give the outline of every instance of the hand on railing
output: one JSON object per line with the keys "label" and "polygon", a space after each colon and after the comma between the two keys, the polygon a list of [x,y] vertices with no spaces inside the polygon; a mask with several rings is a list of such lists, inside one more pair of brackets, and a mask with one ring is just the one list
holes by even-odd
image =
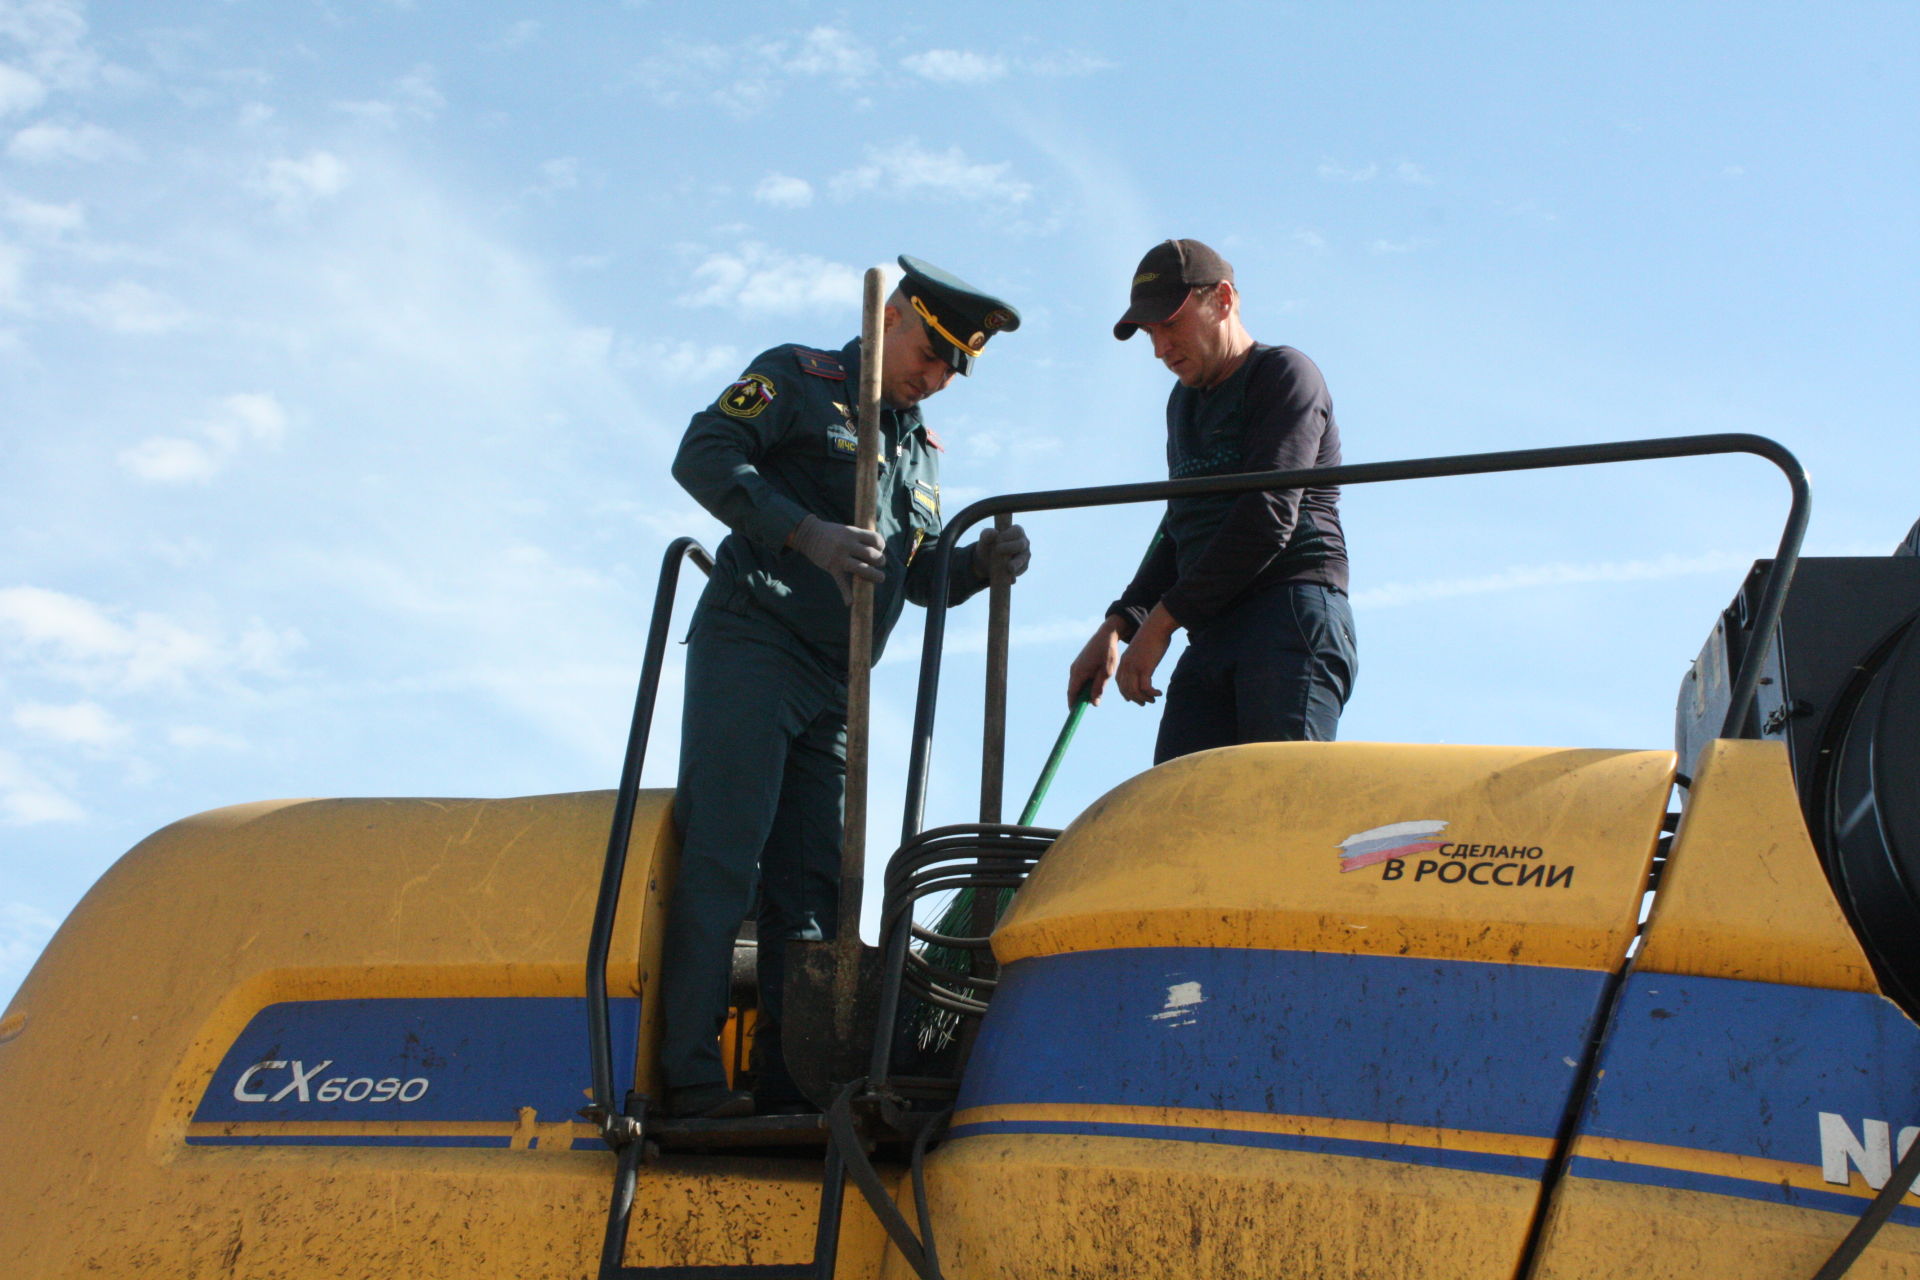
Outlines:
{"label": "hand on railing", "polygon": [[972,566],[975,576],[983,580],[993,580],[1003,569],[1011,579],[1018,579],[1028,568],[1031,558],[1030,541],[1021,526],[1015,524],[1002,529],[991,527],[984,529],[972,547]]}

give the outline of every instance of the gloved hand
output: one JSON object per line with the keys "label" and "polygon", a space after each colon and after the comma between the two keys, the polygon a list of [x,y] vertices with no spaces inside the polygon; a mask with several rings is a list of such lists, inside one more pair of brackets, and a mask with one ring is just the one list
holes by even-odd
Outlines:
{"label": "gloved hand", "polygon": [[1027,570],[1031,557],[1029,540],[1021,527],[1015,523],[1003,530],[993,527],[985,528],[972,548],[974,573],[980,578],[991,580],[996,570],[1004,568],[1012,579],[1016,579]]}
{"label": "gloved hand", "polygon": [[885,575],[878,566],[885,563],[884,542],[877,532],[823,521],[810,514],[788,536],[787,543],[832,577],[845,603],[852,604],[852,581],[856,578],[877,584],[884,581]]}

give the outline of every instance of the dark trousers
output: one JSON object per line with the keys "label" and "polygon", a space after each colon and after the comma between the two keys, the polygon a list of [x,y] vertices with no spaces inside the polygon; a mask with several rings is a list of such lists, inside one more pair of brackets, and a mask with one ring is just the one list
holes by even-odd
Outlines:
{"label": "dark trousers", "polygon": [[662,964],[662,1070],[668,1088],[703,1086],[724,1081],[718,1038],[726,1019],[734,938],[760,884],[758,927],[759,1006],[755,1034],[759,1094],[777,1099],[794,1096],[780,1056],[779,1030],[786,939],[834,937],[837,921],[840,851],[845,782],[846,687],[775,623],[702,607],[689,637],[680,762],[673,814],[681,842],[680,869],[669,906]]}
{"label": "dark trousers", "polygon": [[1315,584],[1282,582],[1243,601],[1193,635],[1169,682],[1154,755],[1154,763],[1217,747],[1263,741],[1335,740],[1339,716],[1350,694],[1358,666],[1351,610],[1343,592]]}

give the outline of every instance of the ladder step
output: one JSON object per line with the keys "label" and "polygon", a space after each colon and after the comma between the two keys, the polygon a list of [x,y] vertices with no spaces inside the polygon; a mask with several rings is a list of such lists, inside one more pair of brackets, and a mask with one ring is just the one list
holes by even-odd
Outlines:
{"label": "ladder step", "polygon": [[616,1274],[620,1280],[814,1280],[821,1274],[814,1263],[768,1265],[621,1267]]}
{"label": "ladder step", "polygon": [[780,1147],[817,1148],[825,1145],[829,1136],[826,1117],[818,1113],[805,1115],[751,1117],[715,1120],[687,1119],[654,1119],[645,1128],[648,1139],[657,1143],[662,1150],[680,1151]]}

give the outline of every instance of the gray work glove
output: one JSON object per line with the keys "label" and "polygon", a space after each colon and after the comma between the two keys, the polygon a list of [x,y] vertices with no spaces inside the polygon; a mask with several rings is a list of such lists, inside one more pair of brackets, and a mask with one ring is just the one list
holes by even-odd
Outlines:
{"label": "gray work glove", "polygon": [[845,603],[851,604],[853,579],[858,578],[877,584],[885,580],[879,566],[885,563],[884,543],[878,532],[822,521],[809,513],[788,537],[788,544],[832,577]]}
{"label": "gray work glove", "polygon": [[986,528],[972,547],[974,572],[978,577],[991,581],[996,571],[1004,568],[1011,579],[1016,579],[1027,570],[1031,558],[1030,543],[1021,526],[1014,524],[1003,530],[993,527]]}

